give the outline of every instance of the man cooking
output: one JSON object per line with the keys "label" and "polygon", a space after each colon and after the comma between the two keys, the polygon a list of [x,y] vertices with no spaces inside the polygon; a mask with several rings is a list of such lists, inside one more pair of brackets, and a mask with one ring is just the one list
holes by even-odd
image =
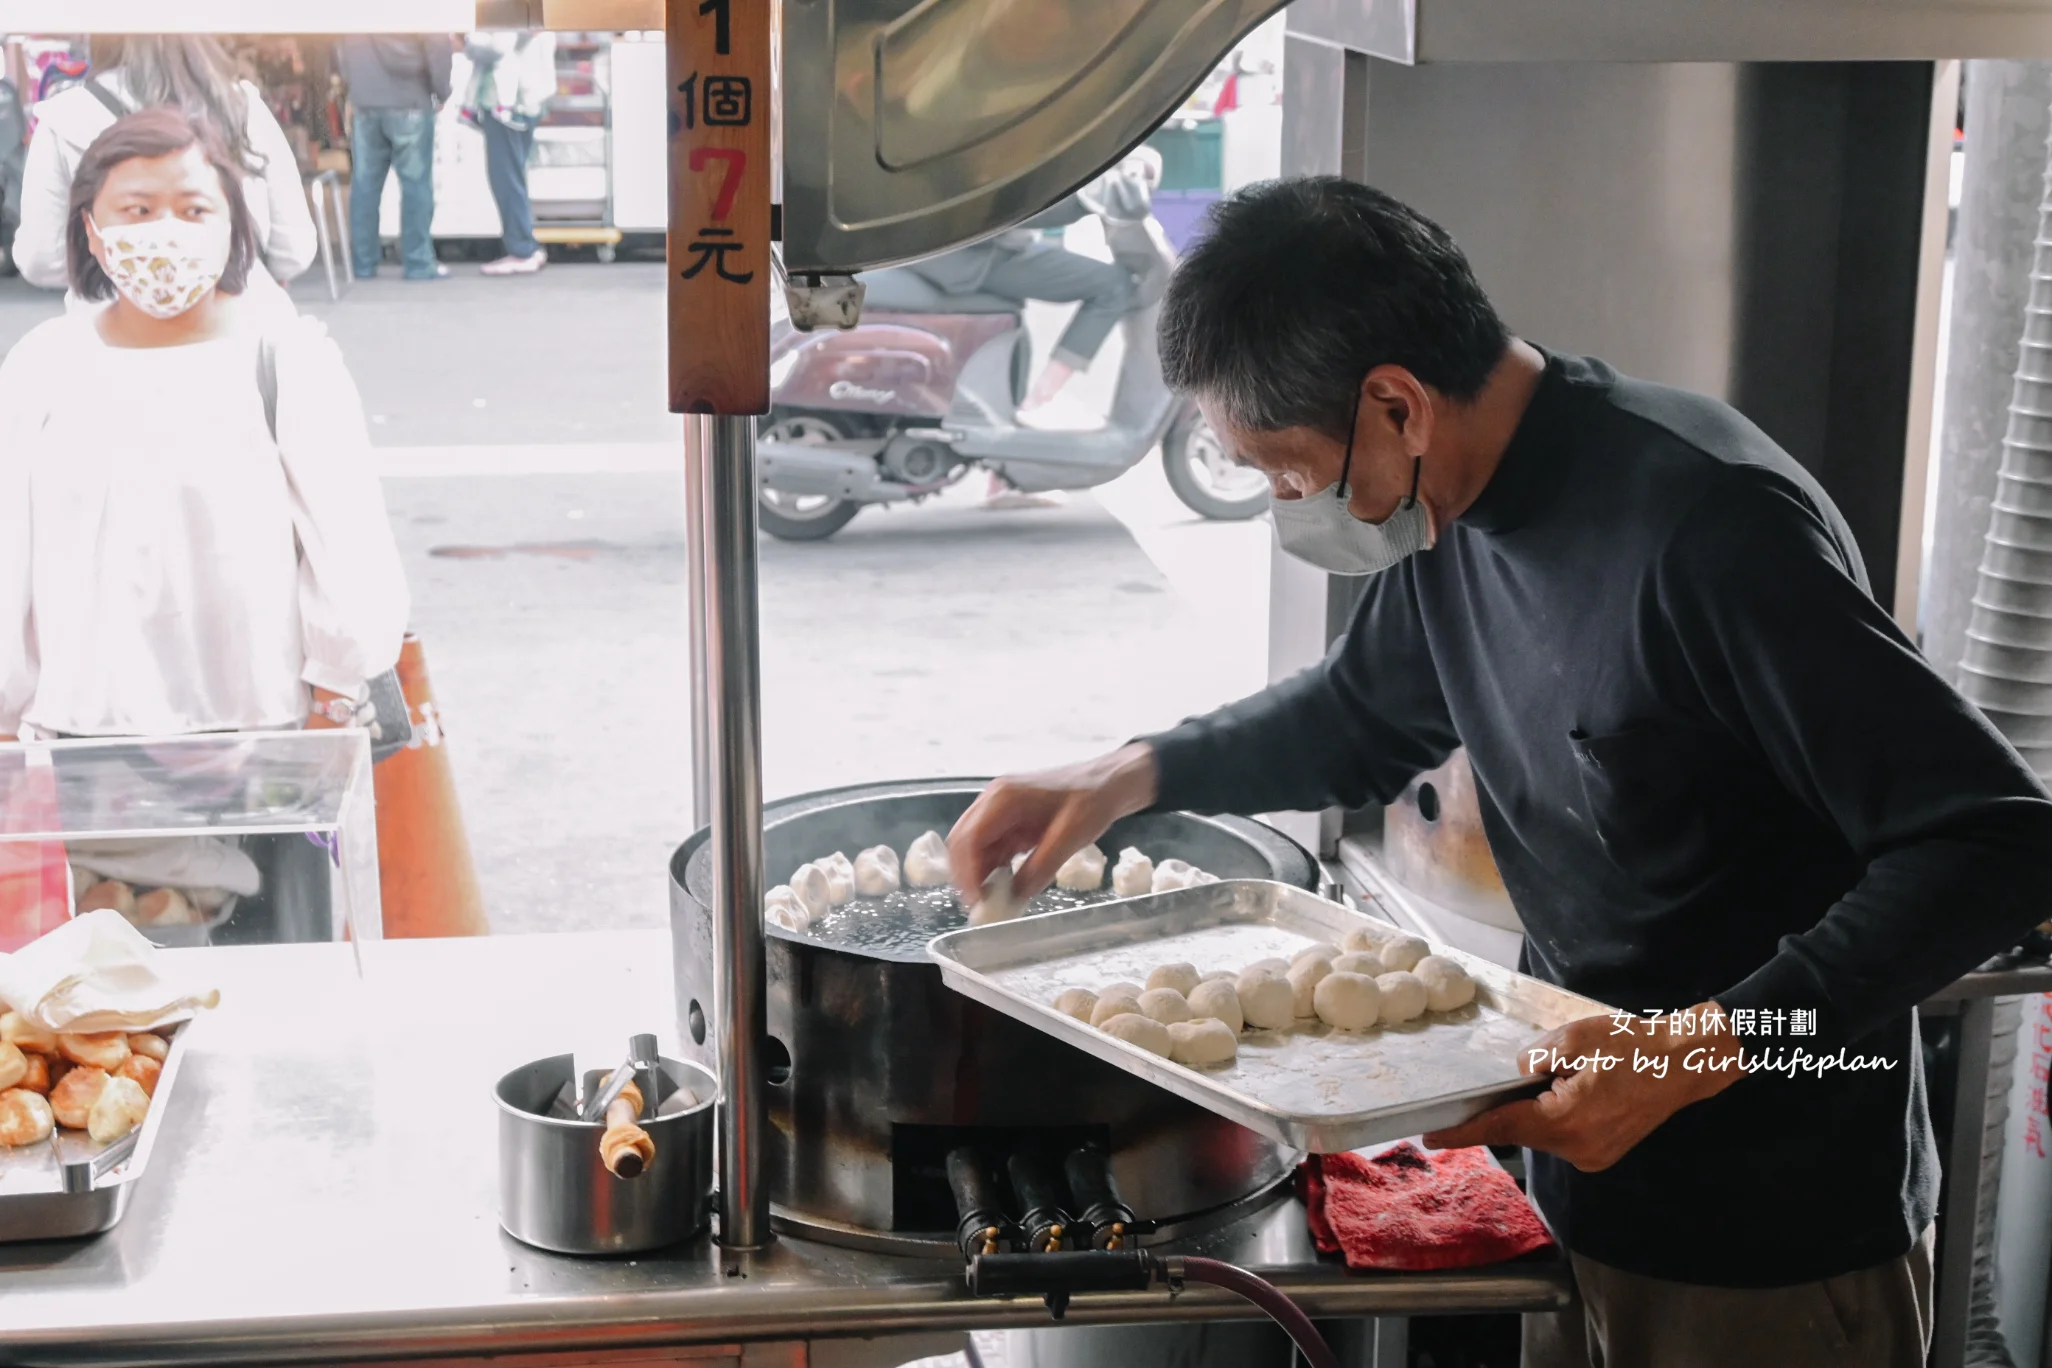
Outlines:
{"label": "man cooking", "polygon": [[[1082,764],[994,782],[951,833],[951,866],[965,889],[1027,849],[1014,886],[1028,895],[1118,818],[1151,808],[1245,813],[1382,803],[1465,745],[1490,843],[1526,931],[1522,970],[1644,1017],[1592,1018],[1555,1032],[1552,1090],[1428,1138],[1433,1145],[1520,1144],[1532,1150],[1530,1193],[1572,1258],[1581,1304],[1524,1320],[1528,1368],[1922,1365],[1929,1337],[1937,1169],[1913,1008],[2052,912],[2052,799],[2001,737],[1933,671],[1873,598],[1850,530],[1816,481],[1745,418],[1719,401],[1622,377],[1598,360],[1547,352],[1508,333],[1449,235],[1388,195],[1334,177],[1258,184],[1226,201],[1171,283],[1160,320],[1162,365],[1239,457],[1270,476],[1279,544],[1317,568],[1369,578],[1352,622],[1323,663],[1252,697]],[[1837,1055],[1883,1066],[1821,1073],[1738,1068],[1794,1052]],[[1586,1057],[1634,1050],[1665,1067],[1596,1067]]]}

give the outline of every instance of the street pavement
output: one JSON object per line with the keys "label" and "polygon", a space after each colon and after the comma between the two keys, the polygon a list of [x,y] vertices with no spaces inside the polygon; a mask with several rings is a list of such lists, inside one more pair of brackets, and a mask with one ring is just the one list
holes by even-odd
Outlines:
{"label": "street pavement", "polygon": [[[361,390],[435,688],[492,924],[499,932],[660,924],[667,909],[666,856],[689,831],[689,720],[679,422],[663,410],[663,279],[659,264],[557,264],[533,279],[487,280],[464,268],[441,282],[366,281],[333,304],[306,280],[294,292],[339,340]],[[824,544],[761,543],[764,771],[769,796],[892,777],[983,774],[1077,758],[1253,690],[1264,680],[1268,525],[1204,523],[1175,501],[1152,454],[1123,478],[1051,510],[984,512],[979,477],[919,507],[867,511]],[[59,307],[55,298],[0,280],[0,350]],[[1104,400],[1118,361],[1114,344],[1085,380],[1084,397]],[[1042,351],[1058,330],[1062,311],[1037,309],[1029,319]]]}

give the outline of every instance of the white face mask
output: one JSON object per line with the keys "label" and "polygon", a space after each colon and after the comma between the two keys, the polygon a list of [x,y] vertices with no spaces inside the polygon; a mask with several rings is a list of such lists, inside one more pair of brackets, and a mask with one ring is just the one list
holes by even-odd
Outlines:
{"label": "white face mask", "polygon": [[231,221],[224,215],[216,215],[201,223],[173,217],[103,227],[93,224],[103,248],[105,272],[120,293],[138,308],[158,319],[170,319],[192,308],[214,288],[226,268],[230,251]]}
{"label": "white face mask", "polygon": [[1432,544],[1430,517],[1415,495],[1418,468],[1415,464],[1413,492],[1379,525],[1355,518],[1348,507],[1349,487],[1344,480],[1331,490],[1293,500],[1272,500],[1270,510],[1281,549],[1315,567],[1336,574],[1355,576],[1378,573]]}
{"label": "white face mask", "polygon": [[[1411,493],[1382,523],[1370,523],[1354,517],[1349,508],[1353,438],[1351,425],[1340,481],[1329,490],[1292,500],[1274,499],[1270,506],[1278,543],[1285,552],[1328,573],[1356,576],[1378,573],[1433,544],[1430,515],[1416,495],[1423,462],[1415,457]],[[1354,421],[1358,421],[1359,398],[1357,394]]]}

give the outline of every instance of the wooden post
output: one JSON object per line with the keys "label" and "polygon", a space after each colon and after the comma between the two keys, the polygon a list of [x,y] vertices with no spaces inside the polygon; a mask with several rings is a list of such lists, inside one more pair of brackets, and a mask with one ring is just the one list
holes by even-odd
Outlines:
{"label": "wooden post", "polygon": [[669,218],[667,241],[670,407],[676,413],[758,415],[768,411],[771,153],[771,0],[667,0],[667,59],[670,109]]}

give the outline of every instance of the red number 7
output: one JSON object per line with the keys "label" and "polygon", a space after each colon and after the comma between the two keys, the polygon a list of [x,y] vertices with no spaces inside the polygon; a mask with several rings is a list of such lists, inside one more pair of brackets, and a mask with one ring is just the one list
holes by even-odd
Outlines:
{"label": "red number 7", "polygon": [[689,167],[694,172],[705,170],[709,162],[716,160],[724,163],[721,183],[715,197],[712,209],[712,217],[715,222],[723,222],[728,218],[739,190],[747,159],[747,153],[741,149],[700,147],[690,150]]}

